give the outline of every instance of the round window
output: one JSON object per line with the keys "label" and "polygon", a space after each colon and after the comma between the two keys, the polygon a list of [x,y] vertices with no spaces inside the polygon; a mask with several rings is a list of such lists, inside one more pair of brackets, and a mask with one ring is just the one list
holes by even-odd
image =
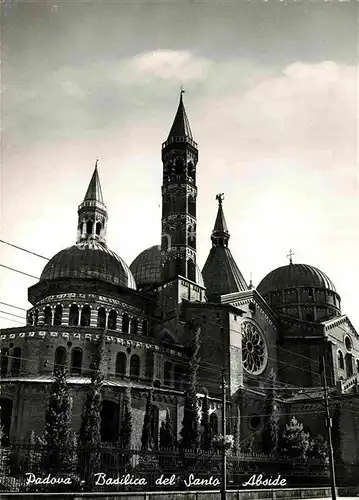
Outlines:
{"label": "round window", "polygon": [[249,322],[242,322],[242,359],[244,368],[248,373],[255,374],[259,374],[264,371],[267,361],[267,347],[263,335],[253,323]]}

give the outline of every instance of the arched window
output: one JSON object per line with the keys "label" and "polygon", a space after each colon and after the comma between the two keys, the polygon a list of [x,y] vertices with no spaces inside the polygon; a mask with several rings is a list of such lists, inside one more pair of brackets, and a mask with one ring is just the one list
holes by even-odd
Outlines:
{"label": "arched window", "polygon": [[75,304],[71,304],[70,308],[69,317],[69,325],[72,326],[78,326],[79,318],[79,309],[77,305]]}
{"label": "arched window", "polygon": [[39,312],[37,308],[34,313],[34,324],[35,326],[38,325]]}
{"label": "arched window", "polygon": [[76,347],[76,348],[72,349],[71,356],[71,369],[70,371],[71,375],[81,375],[82,367],[82,360],[83,356],[82,349]]}
{"label": "arched window", "polygon": [[211,431],[212,435],[217,435],[218,433],[218,418],[216,414],[214,413],[213,412],[210,416],[210,420],[209,424]]}
{"label": "arched window", "polygon": [[137,317],[133,317],[131,320],[131,334],[137,334],[138,326],[138,321]]}
{"label": "arched window", "polygon": [[52,309],[50,306],[46,306],[44,310],[44,324],[47,325],[52,325]]}
{"label": "arched window", "polygon": [[167,385],[171,385],[172,381],[172,363],[168,362],[165,362],[164,365],[164,384]]}
{"label": "arched window", "polygon": [[345,361],[346,373],[348,378],[352,376],[353,374],[353,364],[352,355],[349,353],[348,352],[345,356]]}
{"label": "arched window", "polygon": [[349,337],[347,335],[345,338],[345,346],[348,351],[351,351],[352,349],[352,343]]}
{"label": "arched window", "polygon": [[196,204],[195,200],[191,195],[188,199],[188,212],[190,216],[196,217]]}
{"label": "arched window", "polygon": [[188,279],[194,282],[196,281],[196,267],[193,261],[191,260],[189,260],[188,263]]}
{"label": "arched window", "polygon": [[105,328],[106,326],[106,311],[104,307],[100,307],[102,308],[99,308],[98,312],[97,327],[100,328]]}
{"label": "arched window", "polygon": [[8,370],[9,352],[9,349],[7,348],[2,348],[1,351],[1,373],[2,375],[6,375]]}
{"label": "arched window", "polygon": [[88,222],[87,220],[86,229],[86,233],[87,235],[91,235],[92,234],[93,226],[93,221],[89,220]]}
{"label": "arched window", "polygon": [[16,347],[13,352],[12,365],[11,369],[12,375],[17,375],[20,373],[21,363],[21,349],[20,347]]}
{"label": "arched window", "polygon": [[63,347],[58,347],[55,352],[54,371],[58,368],[61,367],[65,367],[67,363],[67,352],[65,348]]}
{"label": "arched window", "polygon": [[145,318],[142,322],[142,335],[147,336],[148,334],[148,322]]}
{"label": "arched window", "polygon": [[356,368],[358,374],[359,372],[359,359],[357,359],[356,362]]}
{"label": "arched window", "polygon": [[27,325],[32,326],[34,321],[33,317],[33,313],[31,312],[29,312],[27,318]]}
{"label": "arched window", "polygon": [[181,365],[175,365],[174,370],[174,385],[175,389],[180,390],[182,390],[183,385],[184,371]]}
{"label": "arched window", "polygon": [[127,355],[123,352],[119,352],[116,357],[116,366],[115,373],[116,377],[122,378],[126,375],[127,361]]}
{"label": "arched window", "polygon": [[127,313],[124,313],[122,316],[122,332],[124,333],[128,333],[129,331],[129,317]]}
{"label": "arched window", "polygon": [[117,314],[115,310],[111,310],[109,313],[108,322],[108,328],[112,330],[116,330],[117,316]]}
{"label": "arched window", "polygon": [[344,369],[344,360],[343,353],[340,351],[338,351],[338,364],[340,369]]}
{"label": "arched window", "polygon": [[60,304],[56,305],[54,315],[54,325],[56,326],[60,326],[62,323],[62,314],[63,310],[62,305],[58,305]]}
{"label": "arched window", "polygon": [[89,305],[85,305],[82,307],[81,316],[81,326],[90,326],[91,316],[91,309]]}
{"label": "arched window", "polygon": [[140,359],[138,355],[134,354],[131,356],[130,363],[130,376],[134,378],[139,378],[140,374]]}
{"label": "arched window", "polygon": [[102,228],[101,222],[98,221],[96,224],[96,235],[100,235],[101,231],[101,226]]}

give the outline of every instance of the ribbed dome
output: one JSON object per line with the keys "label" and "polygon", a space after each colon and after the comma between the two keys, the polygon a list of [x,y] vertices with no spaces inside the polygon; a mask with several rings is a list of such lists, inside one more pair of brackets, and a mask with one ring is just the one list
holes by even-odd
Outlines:
{"label": "ribbed dome", "polygon": [[[136,282],[138,288],[143,288],[157,286],[162,283],[162,278],[161,274],[162,268],[161,259],[161,251],[159,245],[155,245],[148,248],[139,254],[134,260],[130,266],[130,269]],[[201,272],[197,264],[196,269],[196,283],[201,286],[204,286],[204,284]]]}
{"label": "ribbed dome", "polygon": [[58,278],[94,278],[117,285],[126,287],[136,289],[136,284],[132,274],[126,263],[115,253],[108,249],[105,245],[98,242],[90,241],[77,244],[60,251],[47,263],[40,277],[40,281],[50,280]]}
{"label": "ribbed dome", "polygon": [[335,287],[327,275],[318,269],[312,266],[304,264],[288,264],[290,265],[280,267],[270,272],[259,284],[257,288],[261,295],[280,290],[284,290],[289,288],[304,287],[311,287],[332,290],[330,291],[336,292]]}

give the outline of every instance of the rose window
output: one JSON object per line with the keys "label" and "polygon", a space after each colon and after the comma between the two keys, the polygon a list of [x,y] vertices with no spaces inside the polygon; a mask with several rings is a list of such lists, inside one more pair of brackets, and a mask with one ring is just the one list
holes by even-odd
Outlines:
{"label": "rose window", "polygon": [[245,321],[242,325],[242,355],[243,365],[246,371],[252,374],[260,374],[265,368],[267,360],[267,351],[265,342],[263,336],[257,327],[253,324]]}

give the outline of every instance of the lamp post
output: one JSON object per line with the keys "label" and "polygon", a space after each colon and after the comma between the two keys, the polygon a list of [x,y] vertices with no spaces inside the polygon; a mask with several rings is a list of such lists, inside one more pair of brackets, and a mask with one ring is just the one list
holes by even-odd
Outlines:
{"label": "lamp post", "polygon": [[321,355],[320,362],[320,367],[324,392],[325,407],[326,413],[326,424],[328,435],[329,457],[330,470],[331,480],[331,488],[332,500],[337,500],[336,489],[335,468],[332,441],[332,436],[331,432],[332,424],[332,420],[330,416],[329,406],[328,391],[327,381],[326,374],[326,370],[325,357]]}
{"label": "lamp post", "polygon": [[226,450],[224,444],[225,444],[226,430],[226,392],[227,386],[225,378],[224,369],[222,372],[222,432],[223,438],[222,461],[222,471],[221,494],[221,500],[226,500],[227,478],[227,463]]}

